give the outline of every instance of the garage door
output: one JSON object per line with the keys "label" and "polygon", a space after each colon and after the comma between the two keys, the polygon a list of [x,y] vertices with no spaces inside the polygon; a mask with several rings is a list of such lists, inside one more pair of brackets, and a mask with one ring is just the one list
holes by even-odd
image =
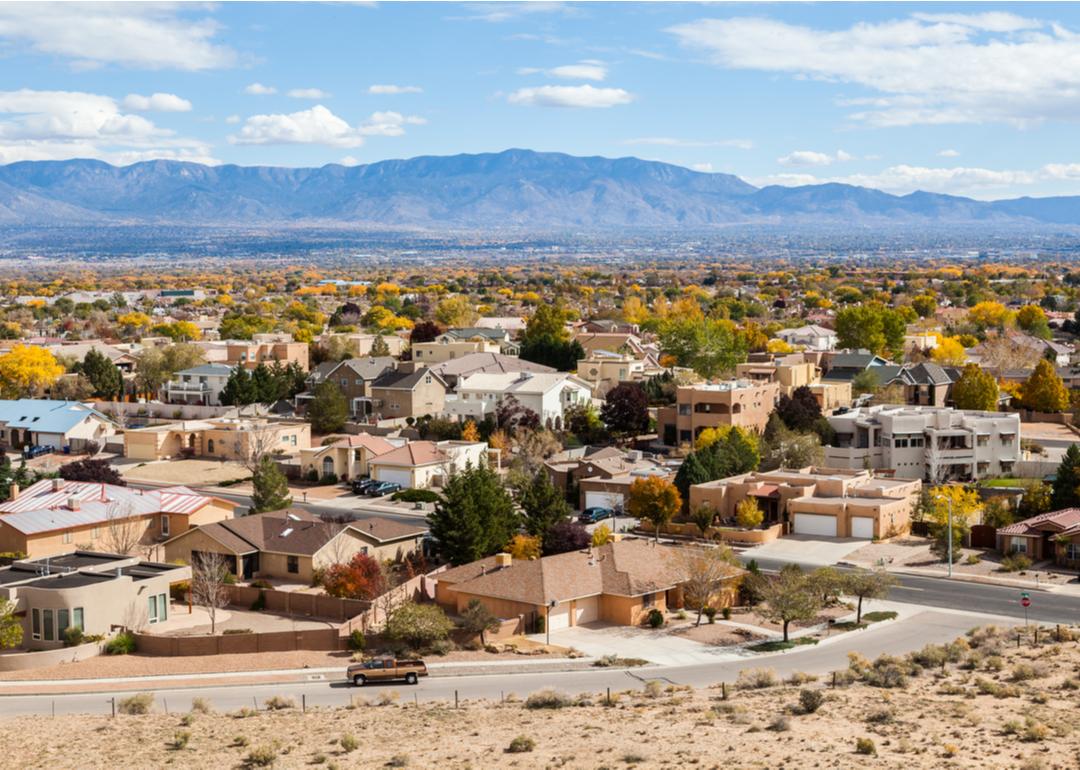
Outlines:
{"label": "garage door", "polygon": [[796,513],[794,517],[794,533],[797,534],[836,537],[836,517],[832,516]]}
{"label": "garage door", "polygon": [[621,506],[622,502],[622,495],[603,492],[591,491],[586,491],[585,500],[585,508],[598,507],[606,508],[614,510]]}
{"label": "garage door", "polygon": [[593,622],[599,619],[599,600],[597,596],[585,599],[578,599],[575,603],[575,625]]}
{"label": "garage door", "polygon": [[869,539],[873,539],[874,522],[873,518],[867,517],[852,517],[851,522],[851,536],[855,538]]}
{"label": "garage door", "polygon": [[568,628],[570,624],[570,614],[569,616],[570,607],[569,603],[563,603],[549,610],[548,618],[549,626],[551,631]]}
{"label": "garage door", "polygon": [[387,467],[376,467],[375,474],[375,478],[381,481],[397,483],[406,488],[411,487],[412,483],[411,471],[406,469],[399,469]]}

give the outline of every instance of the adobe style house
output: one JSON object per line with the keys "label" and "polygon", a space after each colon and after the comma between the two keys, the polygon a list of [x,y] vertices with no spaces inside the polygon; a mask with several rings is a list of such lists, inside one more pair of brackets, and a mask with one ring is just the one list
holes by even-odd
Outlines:
{"label": "adobe style house", "polygon": [[1026,555],[1033,561],[1052,560],[1057,564],[1075,567],[1080,566],[1080,508],[1071,508],[1041,514],[998,529],[996,534],[997,550],[1005,554],[1018,553]]}
{"label": "adobe style house", "polygon": [[835,348],[838,338],[835,331],[815,324],[811,324],[802,327],[780,330],[775,336],[792,346],[799,346],[812,351],[829,351]]}
{"label": "adobe style house", "polygon": [[326,381],[334,382],[345,397],[352,417],[365,418],[374,412],[373,396],[371,390],[373,382],[387,372],[393,372],[397,365],[396,359],[387,356],[370,358],[355,358],[335,363],[327,363],[321,364],[313,370],[307,381],[309,390],[296,396],[296,406],[303,410],[314,396],[314,387]]}
{"label": "adobe style house", "polygon": [[448,476],[469,466],[477,467],[493,458],[492,467],[499,467],[499,450],[490,450],[486,443],[455,440],[447,440],[439,442],[413,441],[385,453],[373,457],[368,460],[369,476],[376,480],[400,484],[404,488],[427,488],[433,485],[441,485]]}
{"label": "adobe style house", "polygon": [[679,386],[676,391],[676,406],[660,407],[657,412],[657,430],[663,443],[669,446],[691,445],[703,430],[723,426],[741,427],[759,433],[763,431],[779,397],[780,384],[768,381],[761,382],[743,379],[689,386]]}
{"label": "adobe style house", "polygon": [[320,447],[302,449],[300,453],[301,475],[307,477],[313,470],[321,479],[332,474],[343,480],[354,479],[370,475],[369,464],[370,460],[380,455],[385,455],[402,445],[403,439],[396,439],[392,442],[383,437],[363,434],[340,437]]}
{"label": "adobe style house", "polygon": [[911,516],[918,502],[922,487],[918,480],[875,477],[871,472],[829,468],[807,468],[798,470],[758,471],[690,486],[690,511],[704,506],[712,508],[722,523],[734,525],[736,506],[745,498],[754,498],[764,513],[764,526],[780,523],[786,532],[826,537],[885,538],[905,533],[910,529]]}
{"label": "adobe style house", "polygon": [[577,377],[589,383],[597,397],[604,397],[611,389],[624,382],[642,382],[667,371],[659,366],[651,355],[637,356],[627,353],[618,353],[602,350],[595,350],[584,359],[578,361],[577,370]]}
{"label": "adobe style house", "polygon": [[108,636],[120,627],[137,631],[169,619],[169,586],[190,579],[191,569],[187,566],[140,561],[138,557],[78,550],[39,559],[15,561],[11,566],[0,568],[0,597],[12,601],[23,626],[22,647],[28,650],[58,649],[64,646],[64,631],[70,627],[79,628],[86,635]]}
{"label": "adobe style house", "polygon": [[448,387],[442,377],[427,367],[411,363],[399,365],[396,370],[386,371],[370,383],[372,403],[372,417],[376,419],[400,419],[430,415],[435,416],[443,411]]}
{"label": "adobe style house", "polygon": [[405,524],[381,518],[346,522],[324,521],[318,516],[302,509],[289,509],[237,518],[198,527],[176,536],[164,544],[165,560],[197,564],[204,554],[215,553],[223,556],[231,573],[244,580],[267,578],[311,584],[316,570],[349,561],[358,553],[368,554],[382,561],[400,559],[418,549],[428,529],[422,524]]}
{"label": "adobe style house", "polygon": [[[597,621],[630,626],[643,623],[651,609],[681,608],[684,604],[682,585],[687,578],[683,549],[640,539],[623,539],[598,547],[525,561],[512,559],[509,554],[499,554],[436,574],[436,602],[451,614],[460,614],[475,598],[497,617],[504,620],[517,619],[516,633],[526,633],[538,628],[539,619],[551,632]],[[732,566],[729,587],[711,605],[721,607],[731,604],[742,570]]]}
{"label": "adobe style house", "polygon": [[306,372],[309,367],[309,345],[304,342],[296,342],[288,333],[257,333],[249,340],[235,340],[203,341],[194,343],[203,349],[207,362],[226,364],[232,369],[239,365],[252,370],[260,363],[271,365],[276,362],[284,366],[295,363]]}
{"label": "adobe style house", "polygon": [[0,448],[18,450],[25,446],[52,446],[58,451],[68,446],[75,451],[81,451],[89,441],[103,445],[116,431],[116,424],[102,413],[80,402],[57,400],[17,399],[13,400],[0,400]]}
{"label": "adobe style house", "polygon": [[128,430],[124,434],[124,449],[126,458],[151,461],[182,457],[205,457],[223,460],[243,460],[251,455],[253,449],[261,449],[255,454],[294,455],[311,445],[310,423],[295,421],[273,421],[260,418],[214,418],[216,419],[181,421]]}
{"label": "adobe style house", "polygon": [[150,490],[142,490],[107,484],[44,479],[21,491],[13,486],[11,499],[0,504],[0,552],[17,552],[35,558],[70,552],[75,549],[114,551],[123,542],[143,551],[148,551],[173,535],[191,527],[233,518],[233,504],[198,493],[181,486]]}

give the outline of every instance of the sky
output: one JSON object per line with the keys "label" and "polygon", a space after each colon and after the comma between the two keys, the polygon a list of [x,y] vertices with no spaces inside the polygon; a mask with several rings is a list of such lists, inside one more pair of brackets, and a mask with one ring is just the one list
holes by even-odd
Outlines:
{"label": "sky", "polygon": [[162,157],[214,164],[309,166],[367,163],[390,158],[498,151],[513,147],[612,157],[632,155],[710,172],[734,173],[756,185],[846,182],[903,194],[919,189],[988,199],[1080,193],[1080,4],[1000,3],[349,3],[98,4],[0,3],[0,162],[95,157],[118,165]]}

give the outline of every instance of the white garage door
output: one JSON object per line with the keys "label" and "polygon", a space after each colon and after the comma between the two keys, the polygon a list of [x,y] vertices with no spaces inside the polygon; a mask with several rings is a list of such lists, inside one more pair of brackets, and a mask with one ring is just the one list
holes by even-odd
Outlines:
{"label": "white garage door", "polygon": [[851,536],[855,538],[869,539],[873,539],[874,521],[871,517],[852,517],[851,522]]}
{"label": "white garage door", "polygon": [[587,491],[585,498],[585,508],[598,507],[606,508],[614,510],[622,505],[622,495],[603,492],[591,491]]}
{"label": "white garage door", "polygon": [[576,600],[575,607],[575,625],[593,622],[599,619],[599,601],[598,597],[593,597],[589,598]]}
{"label": "white garage door", "polygon": [[794,517],[794,533],[796,534],[837,537],[835,516],[796,513]]}
{"label": "white garage door", "polygon": [[553,631],[568,628],[570,624],[570,618],[569,613],[570,607],[569,603],[563,603],[554,608],[550,608],[548,615],[549,628]]}
{"label": "white garage door", "polygon": [[381,481],[397,483],[406,488],[412,487],[411,470],[386,467],[376,467],[375,472],[375,478]]}

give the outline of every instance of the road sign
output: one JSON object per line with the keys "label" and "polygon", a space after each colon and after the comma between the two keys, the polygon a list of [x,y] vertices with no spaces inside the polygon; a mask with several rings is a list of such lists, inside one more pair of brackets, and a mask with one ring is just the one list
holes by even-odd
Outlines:
{"label": "road sign", "polygon": [[1028,599],[1030,598],[1030,594],[1026,591],[1022,591],[1020,595],[1022,600],[1023,599]]}
{"label": "road sign", "polygon": [[1025,596],[1025,597],[1021,599],[1021,605],[1025,608],[1029,607],[1031,603],[1031,602],[1030,598],[1029,598]]}

